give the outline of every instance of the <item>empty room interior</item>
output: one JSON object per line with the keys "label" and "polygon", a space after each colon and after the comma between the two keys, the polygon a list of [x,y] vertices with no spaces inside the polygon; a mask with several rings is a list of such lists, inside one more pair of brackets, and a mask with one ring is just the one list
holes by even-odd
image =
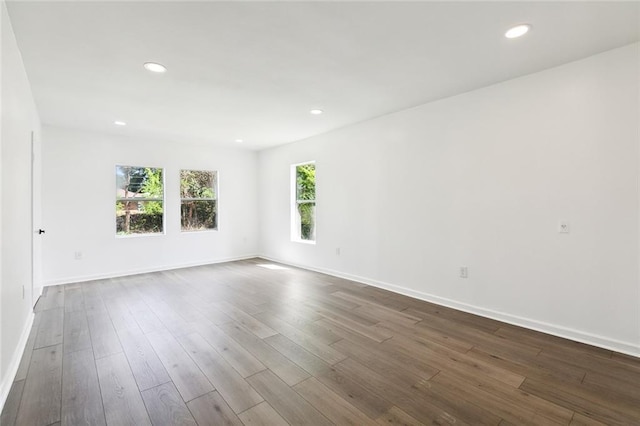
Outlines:
{"label": "empty room interior", "polygon": [[229,1],[1,1],[0,241],[0,422],[1,426],[106,425],[640,425],[640,2]]}

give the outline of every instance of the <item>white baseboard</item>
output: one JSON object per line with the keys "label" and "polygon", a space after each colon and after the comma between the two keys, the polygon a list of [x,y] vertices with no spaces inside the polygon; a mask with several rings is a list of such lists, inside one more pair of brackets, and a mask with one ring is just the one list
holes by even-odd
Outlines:
{"label": "white baseboard", "polygon": [[350,280],[380,288],[411,297],[477,315],[552,335],[622,353],[640,358],[640,344],[622,341],[541,321],[496,311],[437,296],[381,281],[328,269],[293,263],[280,259],[273,258],[268,256],[260,255],[259,257],[268,260],[318,272],[333,276]]}
{"label": "white baseboard", "polygon": [[43,286],[50,286],[90,281],[104,279],[120,277],[148,273],[165,271],[192,267],[209,265],[234,261],[244,260],[259,257],[255,254],[251,254],[234,257],[224,258],[198,262],[192,262],[154,267],[131,270],[117,271],[95,274],[66,277],[53,280],[45,281]]}
{"label": "white baseboard", "polygon": [[5,375],[0,382],[0,412],[1,412],[7,399],[19,367],[29,336],[34,319],[34,313],[30,310],[16,349],[15,349]]}

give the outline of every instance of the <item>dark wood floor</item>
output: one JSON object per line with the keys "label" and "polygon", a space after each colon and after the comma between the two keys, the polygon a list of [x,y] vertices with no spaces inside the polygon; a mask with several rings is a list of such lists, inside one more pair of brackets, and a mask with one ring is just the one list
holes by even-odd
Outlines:
{"label": "dark wood floor", "polygon": [[20,425],[237,425],[454,424],[547,425],[640,424],[640,360],[442,307],[353,282],[294,268],[272,270],[257,266],[268,262],[257,259],[223,264],[47,288],[36,309],[36,317],[27,348],[1,418],[1,426]]}

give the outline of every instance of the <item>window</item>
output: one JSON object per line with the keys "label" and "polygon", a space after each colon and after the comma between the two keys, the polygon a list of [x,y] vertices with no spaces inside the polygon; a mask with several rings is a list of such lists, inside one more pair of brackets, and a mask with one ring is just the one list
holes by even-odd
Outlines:
{"label": "window", "polygon": [[164,233],[164,211],[163,207],[164,193],[163,169],[158,168],[123,166],[116,166],[116,235],[123,235]]}
{"label": "window", "polygon": [[181,227],[182,231],[217,230],[218,226],[217,183],[217,171],[209,171],[181,170],[180,175],[181,211]]}
{"label": "window", "polygon": [[315,242],[316,231],[315,210],[316,206],[315,185],[315,162],[309,162],[292,166],[292,196],[293,200],[292,207],[292,240],[297,241]]}

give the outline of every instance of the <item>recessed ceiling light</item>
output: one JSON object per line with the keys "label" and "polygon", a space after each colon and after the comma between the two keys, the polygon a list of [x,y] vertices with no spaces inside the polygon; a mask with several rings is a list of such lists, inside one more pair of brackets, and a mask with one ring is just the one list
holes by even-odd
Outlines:
{"label": "recessed ceiling light", "polygon": [[531,28],[531,25],[527,24],[521,24],[511,28],[505,33],[505,37],[510,38],[517,38],[522,36],[528,32]]}
{"label": "recessed ceiling light", "polygon": [[167,69],[164,65],[157,63],[151,62],[147,62],[145,63],[144,64],[144,68],[151,72],[158,73],[163,73],[167,71]]}
{"label": "recessed ceiling light", "polygon": [[236,139],[235,142],[238,143],[243,143],[243,139]]}
{"label": "recessed ceiling light", "polygon": [[312,109],[311,111],[310,109],[310,114],[315,115],[319,115],[323,113],[323,110],[317,109]]}
{"label": "recessed ceiling light", "polygon": [[126,126],[127,123],[123,121],[114,121],[114,124],[118,126]]}

